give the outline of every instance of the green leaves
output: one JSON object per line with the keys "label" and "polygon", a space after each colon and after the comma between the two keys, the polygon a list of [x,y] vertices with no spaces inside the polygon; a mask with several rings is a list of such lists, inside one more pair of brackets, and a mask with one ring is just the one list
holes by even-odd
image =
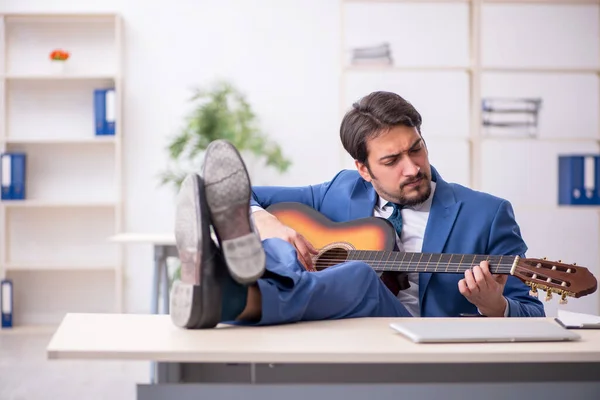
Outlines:
{"label": "green leaves", "polygon": [[[193,105],[193,110],[186,119],[186,123],[182,132],[172,138],[168,145],[168,156],[176,164],[188,163],[193,167],[199,168],[199,160],[209,143],[217,139],[225,139],[229,141],[241,152],[250,152],[260,159],[264,159],[266,165],[274,168],[280,172],[287,172],[292,162],[285,157],[279,145],[270,140],[258,125],[257,117],[243,94],[228,81],[218,81],[207,88],[198,88],[194,90],[190,100]],[[185,175],[185,171],[174,172],[170,170],[161,173],[161,185],[172,183],[178,188]]]}

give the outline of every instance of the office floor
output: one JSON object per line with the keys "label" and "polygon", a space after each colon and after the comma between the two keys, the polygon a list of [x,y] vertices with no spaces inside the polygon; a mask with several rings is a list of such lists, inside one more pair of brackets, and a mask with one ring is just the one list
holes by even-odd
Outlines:
{"label": "office floor", "polygon": [[125,400],[135,400],[136,383],[148,383],[150,367],[148,362],[140,362],[48,360],[46,356],[45,349],[52,336],[53,330],[46,328],[40,329],[0,330],[0,399],[5,400],[94,400],[98,399]]}

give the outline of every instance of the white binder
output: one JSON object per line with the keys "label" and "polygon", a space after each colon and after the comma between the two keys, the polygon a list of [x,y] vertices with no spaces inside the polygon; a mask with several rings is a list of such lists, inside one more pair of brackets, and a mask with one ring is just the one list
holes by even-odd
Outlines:
{"label": "white binder", "polygon": [[0,283],[0,300],[1,322],[1,328],[11,328],[13,325],[13,286],[11,280],[2,280]]}

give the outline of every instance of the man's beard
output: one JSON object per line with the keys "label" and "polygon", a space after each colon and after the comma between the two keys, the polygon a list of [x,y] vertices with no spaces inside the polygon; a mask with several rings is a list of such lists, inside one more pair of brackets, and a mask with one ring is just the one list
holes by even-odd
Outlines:
{"label": "man's beard", "polygon": [[[377,186],[378,192],[382,193],[384,197],[397,204],[407,206],[416,206],[423,203],[428,199],[431,194],[431,181],[429,177],[423,172],[419,172],[413,179],[400,185],[399,190],[400,194],[393,194],[386,191],[378,185]],[[421,179],[422,179],[421,185],[426,184],[426,190],[416,197],[412,198],[407,198],[403,193],[407,185],[411,184]],[[419,186],[419,190],[420,188],[423,186]]]}

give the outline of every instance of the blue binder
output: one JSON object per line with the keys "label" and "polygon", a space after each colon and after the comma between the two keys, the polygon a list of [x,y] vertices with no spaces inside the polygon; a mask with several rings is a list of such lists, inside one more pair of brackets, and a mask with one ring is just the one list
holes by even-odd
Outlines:
{"label": "blue binder", "polygon": [[558,176],[559,180],[558,191],[558,200],[560,205],[596,205],[600,204],[600,155],[588,154],[580,154],[578,155],[565,155],[559,156],[559,167]]}
{"label": "blue binder", "polygon": [[2,280],[0,283],[0,296],[1,328],[11,328],[13,325],[13,284],[11,280]]}
{"label": "blue binder", "polygon": [[95,129],[95,134],[98,136],[115,135],[116,109],[116,103],[115,88],[109,88],[107,89],[98,89],[94,90],[94,107]]}
{"label": "blue binder", "polygon": [[26,153],[9,152],[9,153],[0,153],[0,175],[1,197],[2,200],[24,200],[26,196]]}

